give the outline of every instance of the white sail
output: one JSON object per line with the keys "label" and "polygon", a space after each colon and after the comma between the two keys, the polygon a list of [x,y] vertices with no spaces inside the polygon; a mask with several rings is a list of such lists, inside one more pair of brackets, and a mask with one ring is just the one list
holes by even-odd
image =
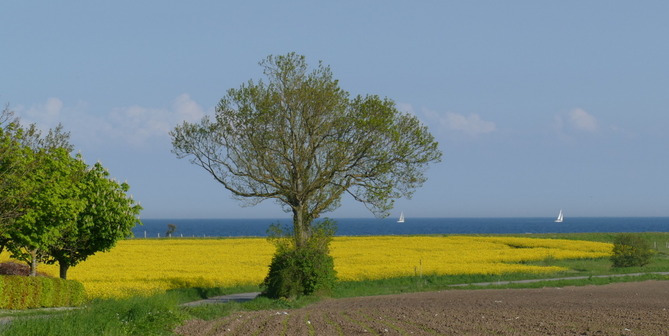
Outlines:
{"label": "white sail", "polygon": [[555,221],[555,222],[559,223],[563,222],[564,217],[563,215],[562,208],[559,212],[559,213]]}
{"label": "white sail", "polygon": [[400,216],[397,222],[400,223],[404,223],[404,221],[405,221],[403,212],[401,212]]}

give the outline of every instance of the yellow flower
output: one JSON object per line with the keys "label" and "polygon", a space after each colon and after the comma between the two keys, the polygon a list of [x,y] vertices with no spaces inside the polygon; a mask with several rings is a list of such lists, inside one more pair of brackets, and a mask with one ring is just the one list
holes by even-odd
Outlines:
{"label": "yellow flower", "polygon": [[[527,265],[520,262],[542,260],[547,258],[558,259],[597,258],[611,256],[612,244],[584,241],[511,237],[438,236],[370,236],[366,237],[335,237],[331,245],[331,253],[335,261],[335,267],[341,280],[359,280],[433,274],[498,274],[514,272],[555,272],[562,268]],[[260,283],[265,277],[275,248],[265,238],[223,238],[219,239],[134,239],[121,241],[109,252],[95,254],[84,262],[70,269],[68,278],[82,281],[90,297],[120,297],[138,294],[148,294],[175,288],[229,286]],[[56,276],[58,272],[58,265],[40,265],[40,271]],[[0,256],[0,261],[7,260],[9,256],[5,253]]]}

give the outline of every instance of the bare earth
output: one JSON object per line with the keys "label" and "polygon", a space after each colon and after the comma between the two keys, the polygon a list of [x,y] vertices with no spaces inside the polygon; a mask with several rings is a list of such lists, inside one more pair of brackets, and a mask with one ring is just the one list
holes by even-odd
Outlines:
{"label": "bare earth", "polygon": [[600,286],[530,289],[478,290],[456,290],[396,295],[326,300],[298,310],[242,312],[213,321],[192,320],[175,330],[178,335],[452,335],[669,335],[669,281],[646,281],[634,283],[623,283]]}

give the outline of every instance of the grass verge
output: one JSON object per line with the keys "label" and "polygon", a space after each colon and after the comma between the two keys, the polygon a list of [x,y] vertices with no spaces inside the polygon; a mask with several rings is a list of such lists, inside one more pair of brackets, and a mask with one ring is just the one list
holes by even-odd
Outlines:
{"label": "grass verge", "polygon": [[5,335],[105,335],[113,336],[118,335],[169,335],[174,327],[189,317],[178,309],[174,295],[158,295],[149,297],[135,297],[119,300],[94,300],[81,309],[67,311],[57,315],[23,317],[14,319],[0,328],[0,334]]}

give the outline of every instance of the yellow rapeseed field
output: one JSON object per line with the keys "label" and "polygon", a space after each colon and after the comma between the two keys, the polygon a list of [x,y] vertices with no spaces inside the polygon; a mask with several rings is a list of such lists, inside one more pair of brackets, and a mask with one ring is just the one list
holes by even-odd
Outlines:
{"label": "yellow rapeseed field", "polygon": [[[439,236],[371,236],[367,237],[335,237],[330,247],[340,280],[357,280],[433,274],[499,274],[513,272],[552,272],[562,270],[558,267],[547,267],[527,265],[520,262],[550,258],[559,259],[596,258],[610,256],[612,249],[612,244],[583,241],[505,237]],[[82,281],[90,297],[119,297],[190,286],[231,286],[241,284],[259,284],[265,276],[275,248],[263,238],[225,238],[221,239],[135,239],[120,241],[116,247],[109,252],[96,254],[84,262],[70,269],[67,278]],[[39,271],[55,275],[59,274],[57,265],[39,265]],[[8,255],[2,254],[0,260],[8,260]]]}

